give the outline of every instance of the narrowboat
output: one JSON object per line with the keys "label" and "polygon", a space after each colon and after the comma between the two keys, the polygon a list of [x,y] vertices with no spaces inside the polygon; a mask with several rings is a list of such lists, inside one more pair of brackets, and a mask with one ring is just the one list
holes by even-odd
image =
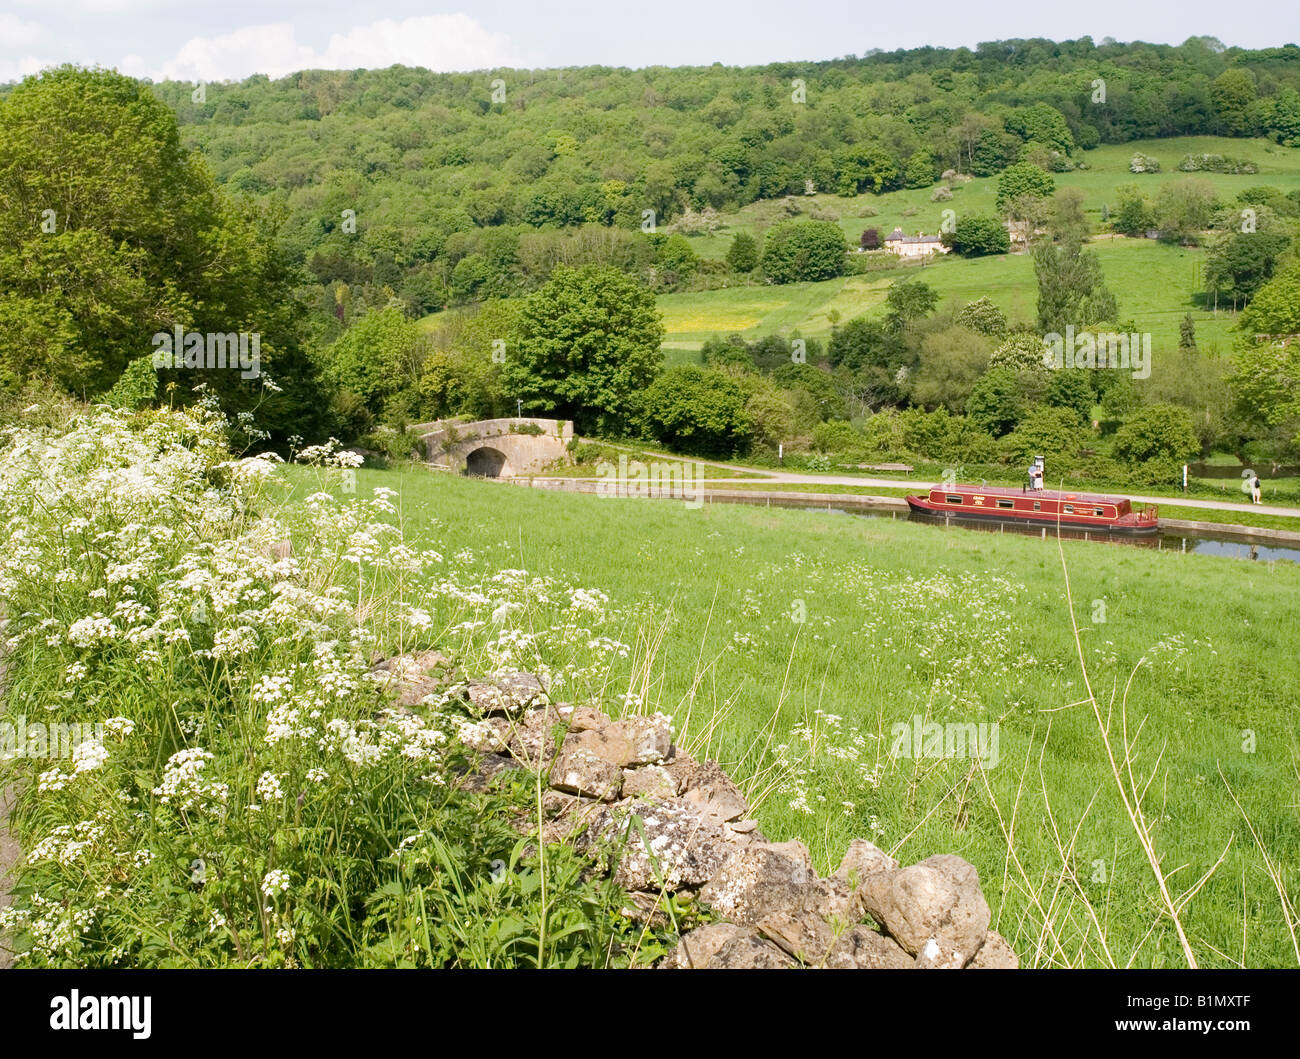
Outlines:
{"label": "narrowboat", "polygon": [[931,488],[927,495],[909,495],[906,499],[912,511],[931,516],[1007,523],[1035,527],[1088,530],[1120,536],[1149,536],[1159,533],[1158,509],[1153,504],[1135,510],[1130,499],[1115,496],[1036,489],[947,484]]}

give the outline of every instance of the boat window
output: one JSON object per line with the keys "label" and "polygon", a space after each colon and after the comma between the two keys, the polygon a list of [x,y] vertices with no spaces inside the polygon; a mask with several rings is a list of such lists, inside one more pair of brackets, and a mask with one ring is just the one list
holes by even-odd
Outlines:
{"label": "boat window", "polygon": [[1014,501],[1009,499],[999,499],[996,505],[1000,508],[1014,508]]}
{"label": "boat window", "polygon": [[1101,507],[1094,508],[1096,516],[1105,516],[1106,512],[1105,508]]}
{"label": "boat window", "polygon": [[1041,501],[1035,501],[1033,507],[1034,511],[1038,511],[1042,510],[1042,506]]}
{"label": "boat window", "polygon": [[1074,513],[1074,506],[1069,504],[1067,504],[1062,507],[1065,514],[1070,514]]}
{"label": "boat window", "polygon": [[962,496],[949,494],[946,497],[947,502],[953,504],[962,504]]}

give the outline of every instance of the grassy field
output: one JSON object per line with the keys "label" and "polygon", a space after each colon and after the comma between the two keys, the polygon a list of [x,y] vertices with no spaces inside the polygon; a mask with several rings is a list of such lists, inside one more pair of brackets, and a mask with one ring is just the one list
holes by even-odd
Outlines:
{"label": "grassy field", "polygon": [[[699,359],[690,355],[712,334],[740,333],[751,340],[773,332],[825,338],[831,330],[833,312],[841,322],[863,314],[881,315],[889,287],[900,279],[921,278],[938,292],[941,305],[961,305],[985,295],[997,303],[1011,319],[1035,320],[1037,291],[1031,259],[1026,253],[970,259],[948,256],[922,267],[914,264],[860,276],[843,277],[819,283],[743,287],[663,295],[658,300],[666,322],[665,350],[674,351],[676,360]],[[1134,320],[1140,331],[1151,332],[1154,351],[1176,349],[1181,319],[1190,311],[1195,323],[1198,348],[1211,354],[1230,350],[1235,314],[1221,309],[1217,314],[1202,308],[1196,298],[1205,251],[1164,245],[1153,241],[1120,237],[1096,239],[1090,247],[1098,253],[1107,283],[1116,294],[1122,318]]]}
{"label": "grassy field", "polygon": [[[1254,140],[1204,136],[1146,140],[1119,145],[1105,145],[1077,156],[1088,168],[1052,175],[1057,187],[1079,187],[1086,195],[1084,207],[1100,224],[1102,207],[1114,204],[1114,187],[1133,182],[1153,196],[1161,184],[1194,176],[1211,182],[1226,200],[1250,186],[1269,185],[1285,191],[1300,186],[1300,150],[1282,147],[1262,138]],[[910,234],[920,230],[932,234],[938,229],[944,209],[952,208],[959,213],[995,213],[997,176],[952,185],[953,199],[946,202],[932,202],[933,187],[901,190],[878,195],[864,194],[849,199],[826,193],[801,197],[806,216],[815,211],[836,215],[851,244],[856,246],[863,228],[876,226],[884,235],[897,226]],[[716,258],[724,257],[732,234],[742,230],[757,235],[786,214],[778,201],[760,201],[722,218],[726,228],[717,234],[692,236],[692,244],[701,256]],[[1209,153],[1248,159],[1258,164],[1259,172],[1253,175],[1189,174],[1176,170],[1184,155]],[[1132,155],[1139,151],[1160,161],[1161,173],[1134,175],[1128,168]]]}
{"label": "grassy field", "polygon": [[[710,335],[739,333],[749,339],[775,333],[825,338],[836,321],[881,312],[888,286],[900,279],[921,277],[939,292],[942,304],[959,306],[984,295],[994,300],[1013,320],[1036,318],[1036,286],[1029,256],[1018,254],[968,260],[952,257],[818,283],[737,287],[663,295],[657,299],[667,327],[664,348],[668,363],[699,363],[699,347]],[[1085,210],[1100,229],[1103,207],[1113,205],[1117,185],[1134,182],[1153,196],[1162,184],[1192,176],[1212,183],[1226,201],[1251,186],[1268,185],[1287,191],[1300,186],[1300,152],[1268,142],[1215,137],[1179,137],[1104,146],[1081,155],[1088,168],[1053,175],[1058,187],[1077,187],[1085,193]],[[1229,350],[1235,313],[1221,308],[1217,313],[1201,306],[1204,250],[1161,245],[1152,241],[1102,235],[1090,245],[1100,255],[1107,283],[1117,296],[1121,317],[1152,333],[1155,349],[1176,348],[1182,316],[1192,313],[1200,350],[1218,354]],[[946,208],[962,213],[995,213],[996,176],[955,184],[950,202],[932,202],[933,187],[845,198],[823,193],[798,198],[805,217],[835,219],[855,247],[864,228],[876,227],[884,234],[899,226],[908,232],[937,232]],[[736,233],[748,232],[760,238],[772,224],[788,217],[781,200],[762,200],[723,217],[719,231],[689,237],[696,254],[713,260],[724,257]],[[1175,168],[1186,154],[1213,153],[1248,158],[1260,167],[1254,175],[1184,174]],[[1136,150],[1158,159],[1161,173],[1133,175],[1127,167]],[[425,328],[433,327],[440,313],[423,319]]]}
{"label": "grassy field", "polygon": [[[743,288],[661,296],[668,331],[665,346],[676,360],[687,360],[709,334],[738,332],[749,338],[776,332],[821,336],[829,333],[833,311],[842,320],[879,310],[888,286],[897,279],[919,276],[938,290],[942,299],[961,304],[987,294],[1012,318],[1034,319],[1036,292],[1031,263],[1023,254],[1002,257],[970,260],[945,258],[923,268],[917,265],[814,284]],[[1082,155],[1088,169],[1053,175],[1058,187],[1077,187],[1085,193],[1085,208],[1099,227],[1103,206],[1114,205],[1116,185],[1133,182],[1154,196],[1161,184],[1195,175],[1214,184],[1225,200],[1251,186],[1270,185],[1286,191],[1300,186],[1300,152],[1260,140],[1237,140],[1212,137],[1184,137],[1105,146]],[[1193,296],[1201,290],[1203,251],[1163,246],[1145,240],[1102,238],[1092,244],[1101,256],[1107,282],[1118,298],[1121,314],[1152,334],[1156,348],[1176,346],[1179,321],[1190,311],[1196,324],[1199,348],[1211,353],[1228,349],[1232,312],[1208,313]],[[825,194],[803,197],[804,216],[836,217],[853,247],[865,227],[936,233],[945,208],[962,213],[995,213],[996,176],[954,185],[952,201],[932,202],[932,187],[848,198]],[[723,257],[737,231],[759,235],[785,215],[780,202],[762,201],[723,218],[724,228],[714,234],[692,236],[692,246],[702,257]],[[1251,159],[1260,166],[1258,175],[1187,174],[1176,171],[1179,161],[1188,153],[1216,153]],[[1136,150],[1160,160],[1161,173],[1133,175],[1127,165]]]}
{"label": "grassy field", "polygon": [[[675,718],[679,744],[717,758],[742,781],[769,838],[803,837],[822,870],[834,866],[851,837],[868,837],[909,863],[939,852],[955,852],[977,865],[999,929],[1029,966],[1180,966],[1188,959],[1150,862],[1155,857],[1194,958],[1201,966],[1295,966],[1300,960],[1284,922],[1278,888],[1294,890],[1298,857],[1296,703],[1300,697],[1293,616],[1300,568],[1063,542],[1071,596],[1055,541],[936,532],[930,527],[805,511],[619,500],[527,490],[411,470],[359,471],[359,491],[391,486],[409,541],[466,562],[560,577],[607,592],[614,628],[600,630],[628,646],[626,659],[610,653],[601,699],[606,710],[663,711]],[[899,753],[899,732],[929,722],[990,723],[978,756],[932,757]],[[527,635],[528,613],[512,618]]]}

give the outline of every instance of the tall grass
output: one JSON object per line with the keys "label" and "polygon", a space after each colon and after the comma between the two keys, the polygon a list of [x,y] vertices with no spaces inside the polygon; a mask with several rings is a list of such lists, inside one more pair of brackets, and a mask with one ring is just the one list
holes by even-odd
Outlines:
{"label": "tall grass", "polygon": [[[416,472],[361,478],[401,484],[403,515],[414,533],[433,515],[440,539],[473,541],[498,563],[599,584],[626,619],[629,657],[616,659],[600,689],[607,704],[672,715],[683,747],[721,760],[741,784],[770,838],[803,837],[822,871],[832,869],[853,837],[867,837],[906,860],[953,851],[978,866],[997,924],[1030,966],[1295,966],[1293,890],[1300,834],[1296,818],[1296,706],[1300,686],[1291,616],[1300,573],[1294,566],[974,533],[807,511],[652,503],[525,490]],[[922,721],[998,722],[1001,746],[996,766],[967,757],[905,757],[892,754],[894,725]]]}
{"label": "tall grass", "polygon": [[[538,492],[408,470],[352,471],[327,447],[310,469],[228,457],[221,422],[201,410],[134,417],[99,409],[72,424],[10,431],[0,461],[0,576],[9,676],[4,717],[105,723],[104,735],[67,760],[12,759],[0,767],[24,788],[14,824],[27,852],[13,908],[4,914],[26,964],[215,966],[623,965],[653,960],[667,939],[620,914],[626,896],[591,878],[577,853],[529,838],[543,814],[540,781],[528,773],[491,796],[469,795],[456,782],[466,764],[455,737],[466,718],[453,688],[406,712],[368,674],[378,656],[435,646],[455,662],[457,679],[517,668],[541,672],[557,699],[674,717],[677,744],[734,772],[769,838],[804,838],[821,870],[834,868],[851,837],[869,837],[905,861],[953,851],[977,865],[999,929],[1029,966],[1296,966],[1297,673],[1291,615],[1300,573],[1294,567],[978,534],[811,512],[683,506]],[[897,725],[996,721],[997,756],[899,755]]]}
{"label": "tall grass", "polygon": [[34,731],[59,722],[102,726],[63,757],[30,739],[6,749],[0,780],[23,788],[12,824],[26,851],[11,906],[0,914],[0,933],[12,933],[23,966],[413,966],[622,965],[652,959],[663,947],[617,913],[625,898],[570,849],[543,850],[529,837],[535,782],[519,778],[484,796],[461,789],[469,763],[456,735],[467,719],[452,689],[412,709],[393,709],[391,692],[372,678],[371,663],[381,655],[438,644],[472,677],[515,666],[546,671],[553,687],[584,693],[622,646],[603,633],[607,620],[600,592],[483,563],[467,548],[452,555],[406,538],[387,487],[355,494],[347,457],[328,445],[305,454],[315,462],[309,494],[287,504],[280,469],[272,458],[230,459],[226,423],[206,409],[131,415],[100,407],[60,429],[10,428],[0,459],[0,521],[6,541],[0,567],[8,677],[2,721]]}

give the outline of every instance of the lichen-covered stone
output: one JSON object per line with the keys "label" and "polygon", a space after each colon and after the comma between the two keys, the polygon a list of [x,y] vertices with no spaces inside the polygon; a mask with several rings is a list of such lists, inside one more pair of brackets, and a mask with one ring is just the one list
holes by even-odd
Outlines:
{"label": "lichen-covered stone", "polygon": [[1017,955],[1006,940],[994,931],[989,931],[974,958],[966,967],[973,969],[1017,969],[1019,964]]}
{"label": "lichen-covered stone", "polygon": [[704,969],[725,944],[737,938],[754,935],[754,930],[725,922],[716,922],[703,925],[681,936],[677,944],[660,963],[659,967],[675,969]]}
{"label": "lichen-covered stone", "polygon": [[835,931],[823,916],[814,911],[799,911],[781,910],[768,913],[758,918],[756,925],[759,931],[772,942],[804,964],[818,966],[824,963],[835,942]]}
{"label": "lichen-covered stone", "polygon": [[754,843],[743,847],[733,847],[717,874],[710,879],[700,892],[700,900],[720,915],[739,923],[755,926],[761,917],[771,912],[804,908],[807,898],[807,888],[813,877],[808,859],[786,844]]}
{"label": "lichen-covered stone", "polygon": [[698,886],[714,876],[731,850],[718,826],[702,819],[678,799],[650,803],[630,799],[607,809],[594,818],[583,843],[602,843],[616,855],[615,881],[629,890],[675,890],[685,886]]}
{"label": "lichen-covered stone", "polygon": [[545,689],[537,676],[529,673],[508,673],[489,681],[477,681],[468,685],[467,694],[471,702],[482,711],[512,714],[522,711],[545,697]]}
{"label": "lichen-covered stone", "polygon": [[489,717],[477,722],[466,722],[461,725],[458,733],[461,741],[469,747],[482,753],[497,753],[510,750],[511,725],[501,718]]}
{"label": "lichen-covered stone", "polygon": [[621,767],[635,766],[660,762],[667,756],[671,747],[672,734],[669,720],[661,715],[649,717],[631,717],[613,722],[602,728],[581,732],[577,737],[586,749],[612,763]]}
{"label": "lichen-covered stone", "polygon": [[678,792],[676,782],[670,773],[660,766],[651,764],[636,768],[623,769],[623,796],[628,797],[638,796],[659,799],[675,798]]}
{"label": "lichen-covered stone", "polygon": [[911,955],[924,958],[926,966],[963,966],[972,959],[984,941],[990,923],[990,911],[979,887],[978,874],[974,866],[956,856],[945,854],[931,857],[921,863],[892,872],[878,872],[869,876],[857,890],[866,911]]}
{"label": "lichen-covered stone", "polygon": [[890,872],[898,870],[900,863],[867,840],[855,839],[851,843],[833,877],[854,886],[858,885],[871,875],[881,872]]}
{"label": "lichen-covered stone", "polygon": [[722,821],[735,821],[747,816],[749,811],[746,801],[738,787],[715,761],[700,763],[679,751],[665,764],[665,768],[674,776],[685,799],[699,807],[701,811]]}
{"label": "lichen-covered stone", "polygon": [[710,969],[788,969],[796,966],[795,960],[777,946],[752,932],[734,937],[724,943],[706,965]]}
{"label": "lichen-covered stone", "polygon": [[395,656],[375,664],[372,672],[380,686],[397,695],[397,705],[408,707],[418,705],[441,688],[444,677],[450,666],[449,660],[435,649]]}
{"label": "lichen-covered stone", "polygon": [[552,787],[565,792],[584,795],[610,802],[619,796],[622,782],[622,770],[611,763],[572,741],[574,737],[569,737],[564,743],[550,768],[549,782]]}
{"label": "lichen-covered stone", "polygon": [[[535,675],[519,673],[461,686],[483,713],[482,720],[462,724],[461,741],[478,752],[471,772],[456,781],[465,789],[487,791],[501,769],[523,766],[546,776],[540,839],[546,843],[574,843],[629,893],[623,916],[667,927],[662,895],[693,896],[725,921],[710,923],[683,936],[661,966],[727,968],[1015,968],[1019,962],[1007,942],[988,928],[990,916],[974,867],[956,856],[940,855],[906,868],[867,840],[853,840],[832,877],[820,878],[802,841],[770,843],[760,831],[738,786],[714,761],[699,762],[672,745],[670,720],[660,715],[611,720],[593,707],[551,704]],[[381,662],[374,671],[413,703],[436,690],[445,658],[428,652]],[[537,833],[538,819],[524,811],[511,822],[523,834]],[[882,926],[881,933],[862,923],[867,914]]]}
{"label": "lichen-covered stone", "polygon": [[826,967],[845,969],[905,969],[913,966],[913,958],[892,939],[882,935],[862,924],[851,928],[840,935],[826,961]]}
{"label": "lichen-covered stone", "polygon": [[738,820],[746,816],[749,810],[746,800],[733,786],[733,790],[722,786],[712,787],[695,787],[686,791],[683,796],[688,802],[696,806],[703,814],[714,817],[723,822]]}

